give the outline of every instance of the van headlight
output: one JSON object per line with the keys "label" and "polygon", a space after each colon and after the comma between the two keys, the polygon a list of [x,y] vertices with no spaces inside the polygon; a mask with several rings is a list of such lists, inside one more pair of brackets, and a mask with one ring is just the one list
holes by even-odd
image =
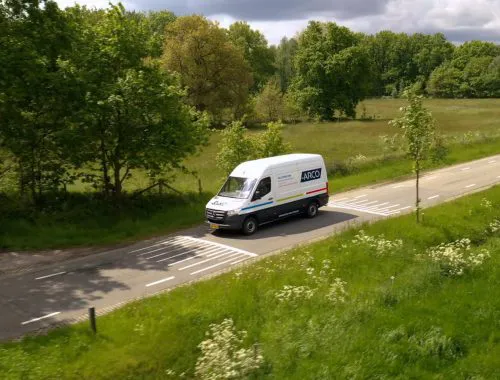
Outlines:
{"label": "van headlight", "polygon": [[227,216],[230,216],[228,217],[234,216],[238,214],[240,210],[238,209],[234,209],[236,210],[231,210],[227,212]]}

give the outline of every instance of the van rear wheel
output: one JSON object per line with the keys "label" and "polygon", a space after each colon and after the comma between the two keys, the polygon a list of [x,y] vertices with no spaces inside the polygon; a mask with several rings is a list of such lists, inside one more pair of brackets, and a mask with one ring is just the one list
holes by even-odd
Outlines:
{"label": "van rear wheel", "polygon": [[309,218],[313,218],[317,215],[318,211],[318,207],[317,203],[313,201],[308,204],[306,211],[306,216]]}
{"label": "van rear wheel", "polygon": [[243,234],[248,236],[254,234],[257,230],[258,226],[256,218],[252,217],[247,217],[243,223],[242,228],[242,230]]}

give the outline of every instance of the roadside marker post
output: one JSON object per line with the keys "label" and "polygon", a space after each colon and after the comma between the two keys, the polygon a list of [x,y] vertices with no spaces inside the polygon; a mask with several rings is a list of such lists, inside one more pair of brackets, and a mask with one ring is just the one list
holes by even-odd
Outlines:
{"label": "roadside marker post", "polygon": [[96,326],[96,322],[95,309],[96,308],[92,307],[88,309],[89,314],[89,318],[91,329],[94,334],[96,334],[97,331]]}

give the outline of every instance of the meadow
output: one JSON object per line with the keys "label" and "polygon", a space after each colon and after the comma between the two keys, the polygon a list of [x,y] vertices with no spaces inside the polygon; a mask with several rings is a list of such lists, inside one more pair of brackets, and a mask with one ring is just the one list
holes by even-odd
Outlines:
{"label": "meadow", "polygon": [[230,367],[238,374],[248,374],[250,379],[295,379],[436,378],[491,379],[500,377],[500,274],[500,186],[488,190],[428,209],[422,224],[416,224],[414,215],[407,215],[359,227],[316,243],[276,255],[208,280],[187,286],[132,304],[98,319],[98,335],[92,336],[86,323],[51,331],[48,335],[25,338],[20,342],[0,345],[0,379],[103,378],[137,379],[142,378],[204,378],[202,373],[223,371]]}
{"label": "meadow", "polygon": [[[184,163],[186,167],[197,172],[202,188],[200,194],[198,180],[195,176],[178,173],[171,183],[172,187],[181,192],[182,196],[172,192],[166,195],[150,194],[136,199],[128,198],[117,207],[98,200],[88,185],[78,183],[70,187],[66,197],[51,199],[43,210],[35,213],[22,205],[11,201],[0,203],[0,250],[33,250],[93,245],[99,246],[123,243],[170,232],[201,223],[204,217],[204,204],[219,188],[224,178],[223,173],[214,165],[221,133],[213,131],[208,144],[198,156],[192,157]],[[373,99],[362,102],[358,108],[358,120],[319,123],[307,122],[286,125],[283,132],[285,140],[292,144],[294,152],[318,153],[324,155],[330,174],[330,191],[334,193],[361,186],[411,176],[413,166],[401,150],[401,138],[393,138],[399,132],[388,125],[388,121],[397,116],[399,108],[406,103],[400,99]],[[437,128],[448,148],[448,155],[443,161],[427,163],[427,169],[450,165],[500,153],[500,99],[463,100],[429,99],[424,103],[432,112],[437,121]],[[135,172],[126,187],[129,192],[145,188],[149,185],[147,178],[139,172]],[[261,128],[250,129],[248,133],[257,133]]]}

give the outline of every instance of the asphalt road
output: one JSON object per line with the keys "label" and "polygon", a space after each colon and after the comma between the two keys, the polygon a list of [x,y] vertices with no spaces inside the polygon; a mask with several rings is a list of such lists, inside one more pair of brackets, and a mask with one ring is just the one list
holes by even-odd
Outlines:
{"label": "asphalt road", "polygon": [[[43,267],[28,273],[0,277],[0,340],[15,338],[31,332],[42,331],[60,323],[70,323],[85,319],[88,307],[95,307],[98,315],[105,313],[134,299],[149,296],[158,292],[207,276],[270,253],[335,233],[352,225],[368,221],[400,215],[414,210],[415,180],[364,188],[330,197],[330,202],[314,219],[294,218],[262,227],[254,236],[246,237],[236,233],[224,232],[210,233],[207,227],[201,226],[166,237],[145,241],[126,247]],[[428,207],[500,183],[500,155],[427,173],[421,180],[421,195],[423,207]]]}

